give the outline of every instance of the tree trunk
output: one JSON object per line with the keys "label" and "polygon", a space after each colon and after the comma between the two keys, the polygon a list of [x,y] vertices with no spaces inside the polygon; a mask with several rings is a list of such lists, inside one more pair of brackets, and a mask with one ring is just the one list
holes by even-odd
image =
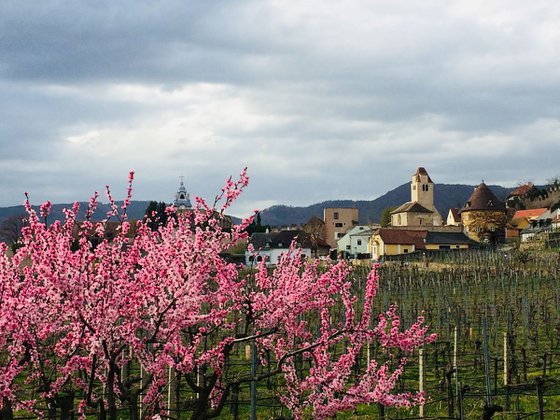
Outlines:
{"label": "tree trunk", "polygon": [[3,405],[1,410],[0,411],[0,420],[13,420],[14,418],[13,410],[12,408],[11,401],[4,397],[2,403],[3,401]]}
{"label": "tree trunk", "polygon": [[208,418],[209,401],[209,390],[205,389],[199,393],[199,396],[194,406],[194,410],[191,419],[194,420],[202,420]]}
{"label": "tree trunk", "polygon": [[73,393],[70,393],[57,398],[57,404],[60,408],[61,412],[60,413],[60,420],[69,420],[74,419],[74,397]]}
{"label": "tree trunk", "polygon": [[107,414],[105,408],[104,402],[102,398],[101,397],[98,403],[98,420],[106,420],[107,418]]}
{"label": "tree trunk", "polygon": [[140,391],[131,391],[127,402],[129,410],[129,416],[130,420],[139,420],[140,416],[139,415],[138,403],[138,399]]}
{"label": "tree trunk", "polygon": [[108,414],[109,420],[117,420],[117,409],[115,392],[114,388],[115,382],[115,367],[114,363],[110,362],[109,367],[107,379],[107,394],[108,410]]}
{"label": "tree trunk", "polygon": [[46,398],[47,408],[48,408],[47,417],[50,420],[56,420],[57,418],[57,403],[55,398]]}

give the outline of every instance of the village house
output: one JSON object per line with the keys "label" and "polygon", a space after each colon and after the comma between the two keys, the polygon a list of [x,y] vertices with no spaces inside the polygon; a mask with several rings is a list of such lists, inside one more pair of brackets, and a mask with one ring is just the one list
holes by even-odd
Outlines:
{"label": "village house", "polygon": [[527,228],[531,225],[531,221],[537,218],[546,212],[548,208],[540,208],[536,209],[522,210],[517,210],[510,221],[507,225],[506,230],[506,238],[510,239],[513,238],[517,238],[520,236],[520,232]]}
{"label": "village house", "polygon": [[359,225],[349,230],[337,243],[337,254],[345,258],[355,259],[363,259],[370,258],[368,247],[369,240],[375,228],[379,228],[379,226],[365,226]]}
{"label": "village house", "polygon": [[328,243],[331,249],[336,249],[338,240],[344,236],[348,230],[358,225],[359,216],[359,212],[358,208],[324,208],[325,242]]}
{"label": "village house", "polygon": [[521,242],[525,242],[538,240],[547,241],[551,233],[554,233],[558,231],[558,218],[560,214],[560,209],[553,211],[547,209],[542,214],[530,220],[530,225],[521,231],[520,234]]}
{"label": "village house", "polygon": [[509,208],[521,209],[525,209],[524,201],[524,197],[538,193],[538,189],[530,182],[529,182],[515,188],[508,196],[506,199],[506,206]]}
{"label": "village house", "polygon": [[448,214],[446,221],[446,226],[459,226],[461,225],[461,221],[460,210],[459,208],[450,208]]}
{"label": "village house", "polygon": [[506,200],[508,207],[512,207],[518,209],[555,208],[560,202],[560,182],[556,179],[553,183],[543,188],[538,188],[531,183],[528,183],[512,191]]}
{"label": "village house", "polygon": [[264,260],[267,266],[275,266],[282,256],[288,252],[293,241],[296,243],[296,247],[303,257],[309,258],[312,254],[308,236],[303,232],[299,230],[288,230],[290,231],[270,232],[261,232],[253,233],[249,239],[248,243],[250,246],[245,252],[245,264],[248,266],[255,266]]}
{"label": "village house", "polygon": [[472,242],[462,232],[394,229],[388,228],[381,228],[372,234],[369,244],[369,249],[373,260],[379,260],[385,257],[408,254],[421,251],[467,250],[472,246]]}

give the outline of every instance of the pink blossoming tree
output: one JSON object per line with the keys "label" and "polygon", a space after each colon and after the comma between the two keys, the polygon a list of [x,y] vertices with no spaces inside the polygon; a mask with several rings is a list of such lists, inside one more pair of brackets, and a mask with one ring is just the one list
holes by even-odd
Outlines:
{"label": "pink blossoming tree", "polygon": [[[138,222],[132,235],[126,211],[131,199],[133,174],[130,174],[128,195],[120,208],[106,189],[112,208],[106,220],[117,218],[121,222],[114,237],[106,238],[105,223],[91,222],[97,203],[97,193],[90,201],[86,219],[77,223],[78,203],[66,212],[65,221],[46,225],[51,203],[45,203],[37,215],[26,202],[28,218],[18,251],[9,258],[6,245],[0,244],[0,418],[10,418],[15,410],[25,410],[42,417],[65,417],[75,410],[82,415],[96,411],[99,418],[117,419],[118,410],[127,410],[130,419],[169,413],[169,387],[189,387],[194,398],[180,402],[198,419],[216,417],[241,386],[276,376],[282,378],[277,392],[283,404],[299,419],[307,411],[315,418],[325,418],[363,403],[377,402],[387,406],[408,406],[423,402],[423,394],[395,392],[396,381],[403,372],[405,358],[391,364],[372,361],[361,370],[355,367],[366,346],[376,341],[389,358],[392,351],[409,352],[436,338],[428,333],[421,317],[409,329],[401,329],[395,306],[377,317],[371,310],[379,282],[375,265],[369,275],[360,299],[354,292],[349,269],[343,262],[319,268],[318,262],[306,262],[293,247],[271,271],[263,263],[250,272],[228,262],[219,254],[247,236],[245,230],[252,218],[229,228],[224,213],[249,182],[245,170],[237,181],[229,180],[212,206],[199,198],[192,214],[168,218],[169,222],[153,232],[148,221]],[[260,373],[231,372],[231,362],[239,357],[239,349],[253,343],[259,355]]]}

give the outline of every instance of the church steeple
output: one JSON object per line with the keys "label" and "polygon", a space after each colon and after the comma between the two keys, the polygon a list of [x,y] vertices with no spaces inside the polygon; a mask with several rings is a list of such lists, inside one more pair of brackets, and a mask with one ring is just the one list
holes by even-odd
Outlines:
{"label": "church steeple", "polygon": [[175,195],[175,199],[172,205],[179,211],[183,211],[192,208],[189,195],[184,184],[184,175],[179,178],[181,179],[179,189]]}
{"label": "church steeple", "polygon": [[426,208],[433,211],[435,210],[434,203],[434,184],[424,167],[419,167],[416,172],[412,177],[411,188],[411,201],[419,203]]}

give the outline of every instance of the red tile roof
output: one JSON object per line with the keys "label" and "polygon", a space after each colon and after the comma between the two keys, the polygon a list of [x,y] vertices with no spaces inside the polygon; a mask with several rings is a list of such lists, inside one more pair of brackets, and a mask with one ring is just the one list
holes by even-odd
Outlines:
{"label": "red tile roof", "polygon": [[515,212],[512,219],[516,219],[523,218],[530,219],[535,218],[540,216],[545,212],[546,212],[547,208],[536,208],[538,209],[519,210]]}
{"label": "red tile roof", "polygon": [[510,196],[521,196],[525,194],[530,190],[533,188],[533,183],[529,182],[529,183],[522,185],[518,187],[510,193]]}
{"label": "red tile roof", "polygon": [[396,244],[407,245],[414,245],[416,249],[425,249],[424,240],[427,235],[427,231],[423,230],[422,231],[381,228],[378,232],[382,239],[385,244],[391,244],[398,245]]}

